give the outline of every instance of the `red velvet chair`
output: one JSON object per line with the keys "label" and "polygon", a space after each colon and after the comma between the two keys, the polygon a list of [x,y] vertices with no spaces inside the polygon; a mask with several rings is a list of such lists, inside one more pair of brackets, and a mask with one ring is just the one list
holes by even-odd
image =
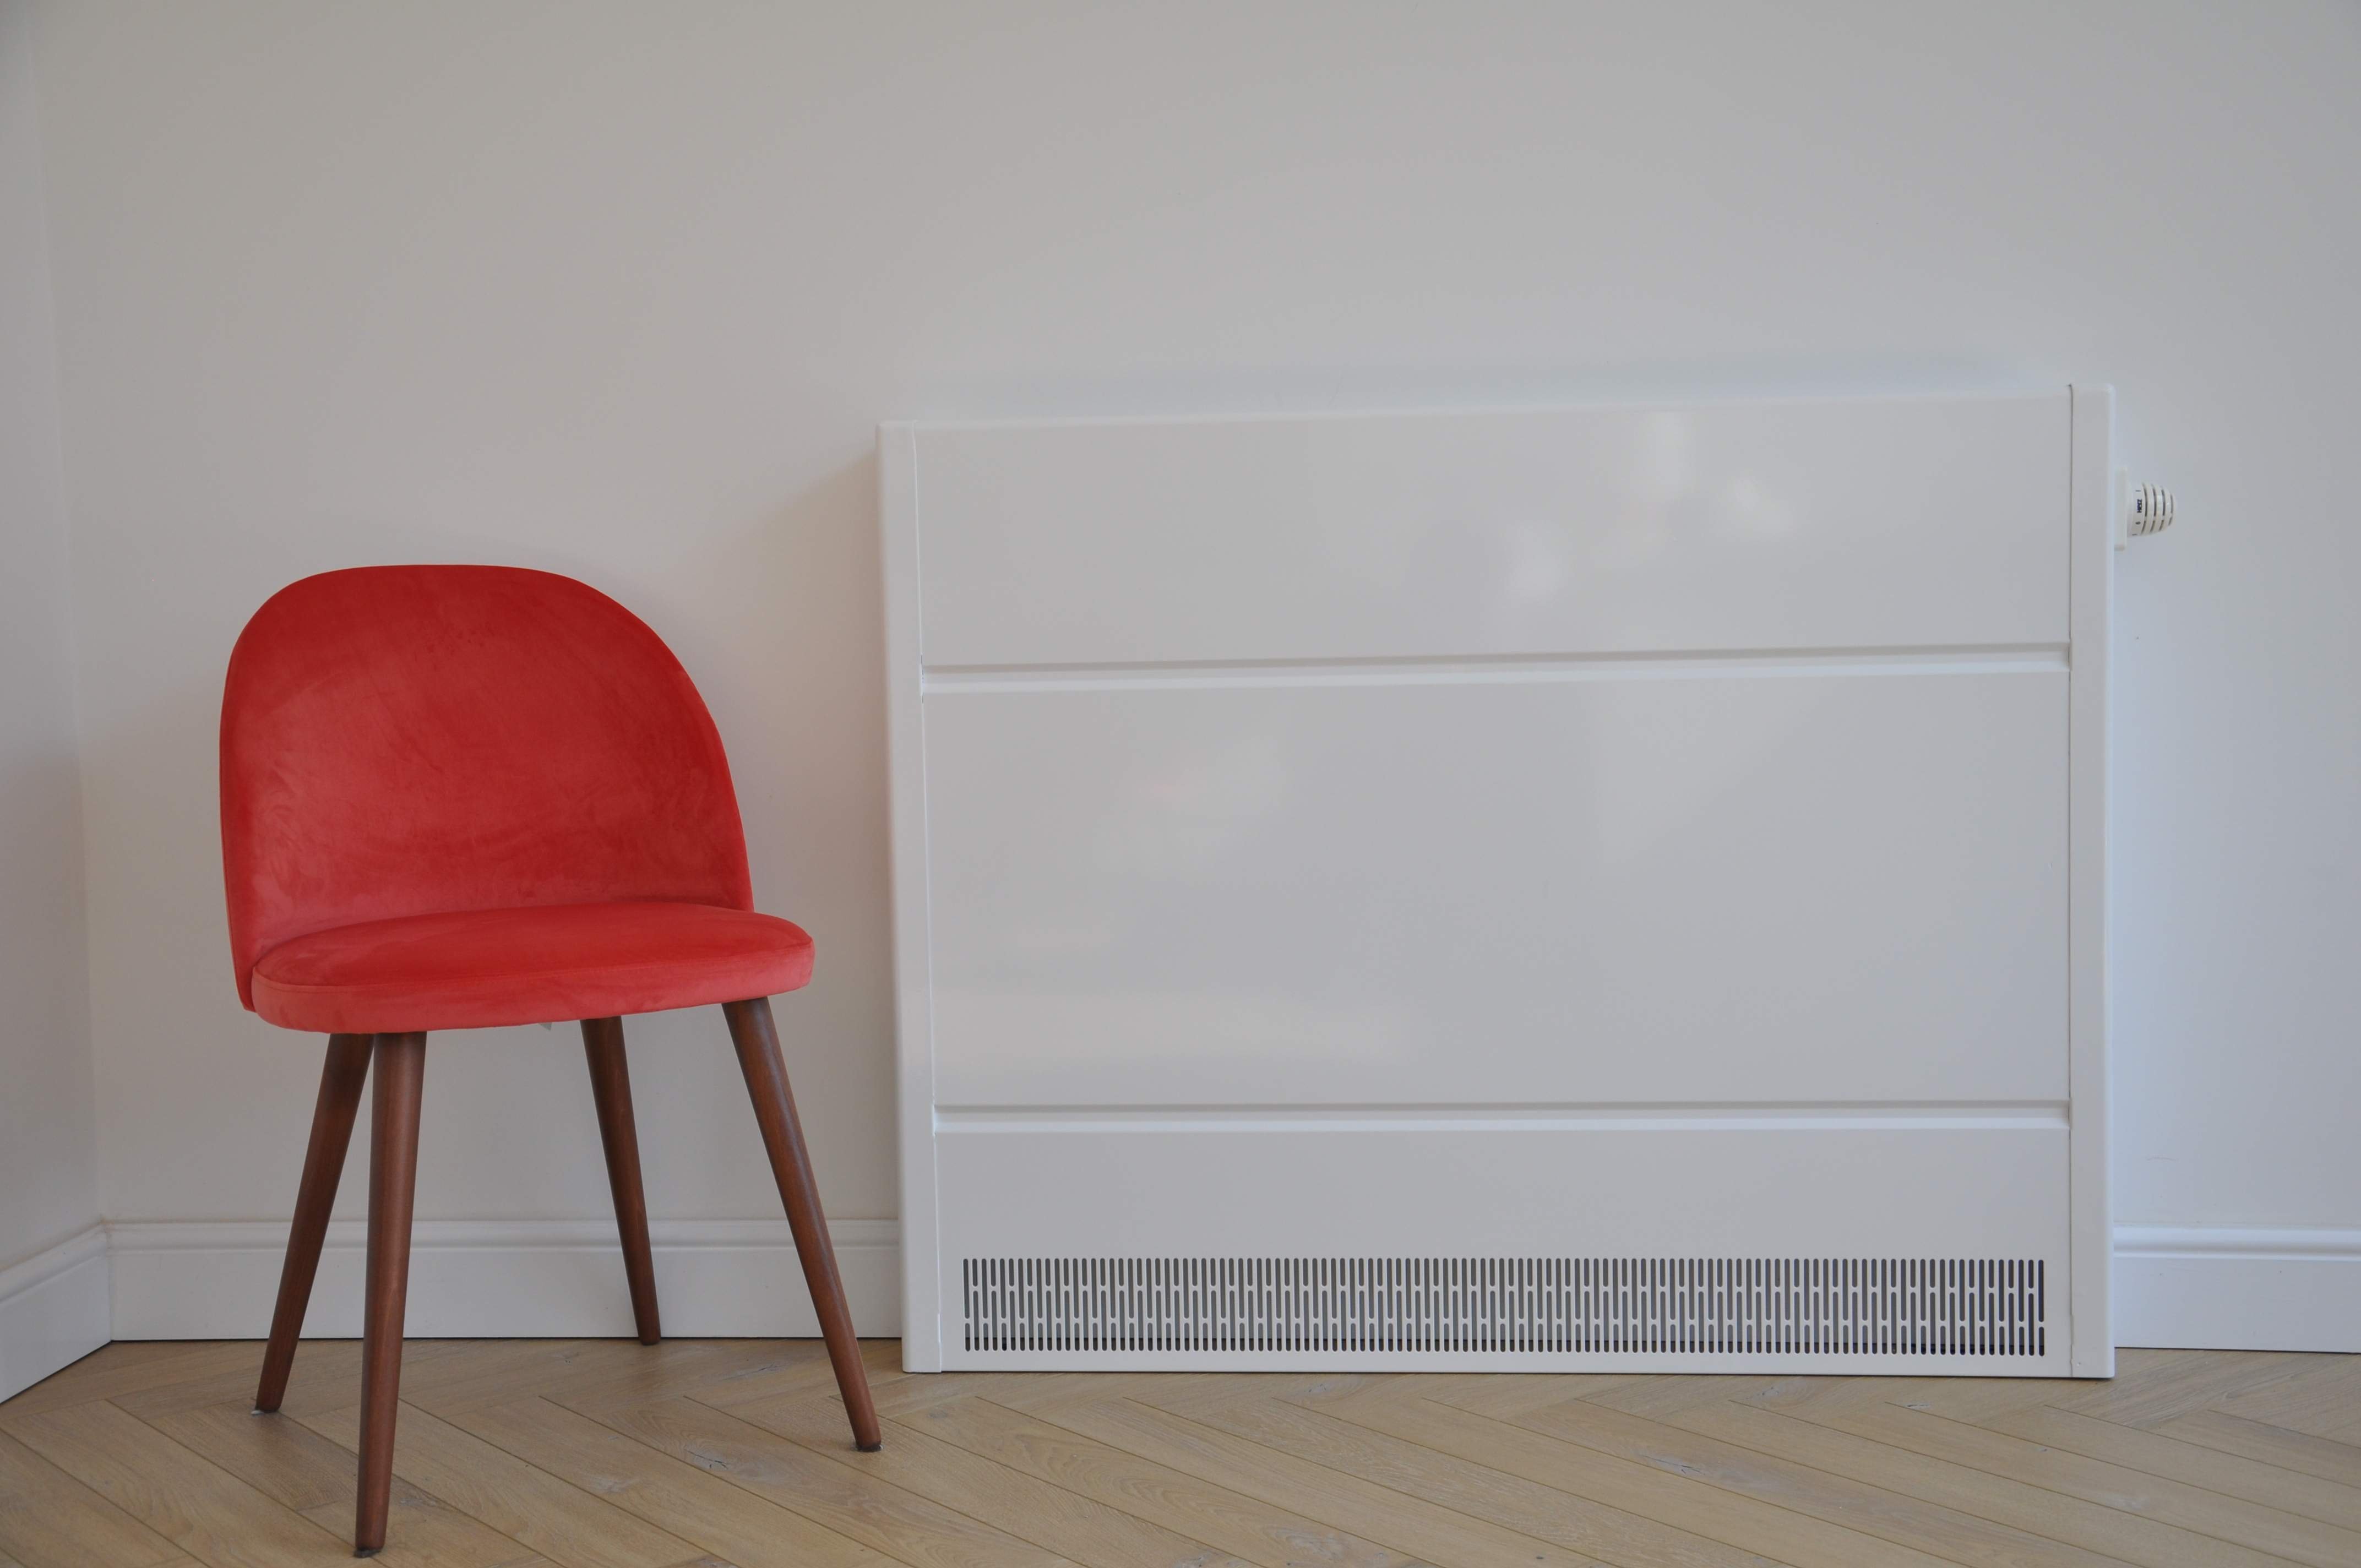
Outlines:
{"label": "red velvet chair", "polygon": [[653,1344],[660,1330],[620,1015],[708,1003],[722,1004],[859,1448],[882,1442],[771,1017],[768,997],[807,982],[814,946],[796,925],[753,911],[740,817],[720,739],[690,679],[653,631],[615,602],[577,581],[539,571],[482,566],[397,566],[335,571],[293,583],[262,606],[239,638],[228,668],[221,730],[221,808],[230,934],[240,999],[269,1023],[329,1035],[324,1070],[256,1406],[275,1412],[283,1396],[366,1073],[375,1065],[356,1549],[363,1556],[383,1545],[391,1475],[425,1039],[434,1030],[580,1020],[640,1340]]}

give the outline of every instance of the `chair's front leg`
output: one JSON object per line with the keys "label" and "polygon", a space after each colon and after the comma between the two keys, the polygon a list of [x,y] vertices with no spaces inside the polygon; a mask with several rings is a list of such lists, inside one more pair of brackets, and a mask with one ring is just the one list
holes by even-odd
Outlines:
{"label": "chair's front leg", "polygon": [[637,1334],[642,1344],[655,1344],[662,1339],[622,1025],[618,1016],[581,1020],[581,1028],[618,1225]]}
{"label": "chair's front leg", "polygon": [[724,1010],[859,1450],[871,1453],[882,1448],[882,1436],[778,1045],[767,997],[724,1004]]}
{"label": "chair's front leg", "polygon": [[283,1399],[368,1069],[371,1036],[354,1034],[330,1035],[269,1336],[255,1402],[258,1413],[277,1412]]}
{"label": "chair's front leg", "polygon": [[384,1545],[390,1501],[413,1207],[425,1034],[379,1035],[376,1041],[368,1226],[355,1555],[370,1555]]}

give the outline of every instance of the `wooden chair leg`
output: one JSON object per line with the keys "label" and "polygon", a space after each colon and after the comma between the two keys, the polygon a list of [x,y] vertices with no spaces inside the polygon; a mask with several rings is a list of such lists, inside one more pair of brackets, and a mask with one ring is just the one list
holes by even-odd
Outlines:
{"label": "wooden chair leg", "polygon": [[368,1065],[370,1036],[339,1033],[330,1036],[273,1319],[255,1403],[257,1413],[277,1412],[280,1408],[304,1319]]}
{"label": "wooden chair leg", "polygon": [[873,1453],[882,1447],[882,1436],[779,1048],[767,997],[723,1004],[728,1023],[859,1450]]}
{"label": "wooden chair leg", "polygon": [[619,1017],[582,1020],[581,1027],[626,1268],[633,1316],[640,1343],[653,1345],[662,1338],[622,1025]]}
{"label": "wooden chair leg", "polygon": [[390,1491],[413,1206],[425,1034],[380,1035],[376,1038],[368,1251],[355,1545],[357,1557],[370,1555],[384,1545]]}

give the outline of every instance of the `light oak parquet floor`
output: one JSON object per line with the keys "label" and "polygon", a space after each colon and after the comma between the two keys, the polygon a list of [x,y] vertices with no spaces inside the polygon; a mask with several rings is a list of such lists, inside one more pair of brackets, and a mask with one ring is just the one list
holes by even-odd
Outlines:
{"label": "light oak parquet floor", "polygon": [[[2361,1356],[2128,1351],[2114,1382],[1582,1376],[902,1375],[892,1342],[866,1346],[888,1437],[883,1453],[854,1453],[817,1342],[420,1342],[408,1346],[387,1568],[1282,1568],[1738,1567],[1773,1563],[1899,1568],[2158,1565],[2161,1568],[2361,1568]],[[306,1342],[281,1415],[250,1413],[259,1343],[118,1343],[0,1406],[0,1568],[276,1568],[348,1562],[358,1389],[356,1343]]]}

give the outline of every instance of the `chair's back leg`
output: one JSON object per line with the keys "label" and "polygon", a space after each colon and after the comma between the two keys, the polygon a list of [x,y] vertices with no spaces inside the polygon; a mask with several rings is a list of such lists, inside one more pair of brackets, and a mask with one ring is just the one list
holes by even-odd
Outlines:
{"label": "chair's back leg", "polygon": [[728,1023],[859,1449],[871,1453],[882,1447],[882,1436],[780,1052],[767,997],[724,1004]]}
{"label": "chair's back leg", "polygon": [[643,1345],[659,1343],[661,1331],[623,1033],[620,1017],[583,1019],[581,1028],[624,1258],[636,1332]]}
{"label": "chair's back leg", "polygon": [[272,1323],[255,1402],[257,1412],[275,1412],[280,1408],[305,1314],[368,1066],[371,1037],[354,1034],[330,1035]]}
{"label": "chair's back leg", "polygon": [[369,1555],[384,1545],[390,1491],[415,1180],[425,1034],[379,1035],[376,1041],[368,1227],[355,1554]]}

